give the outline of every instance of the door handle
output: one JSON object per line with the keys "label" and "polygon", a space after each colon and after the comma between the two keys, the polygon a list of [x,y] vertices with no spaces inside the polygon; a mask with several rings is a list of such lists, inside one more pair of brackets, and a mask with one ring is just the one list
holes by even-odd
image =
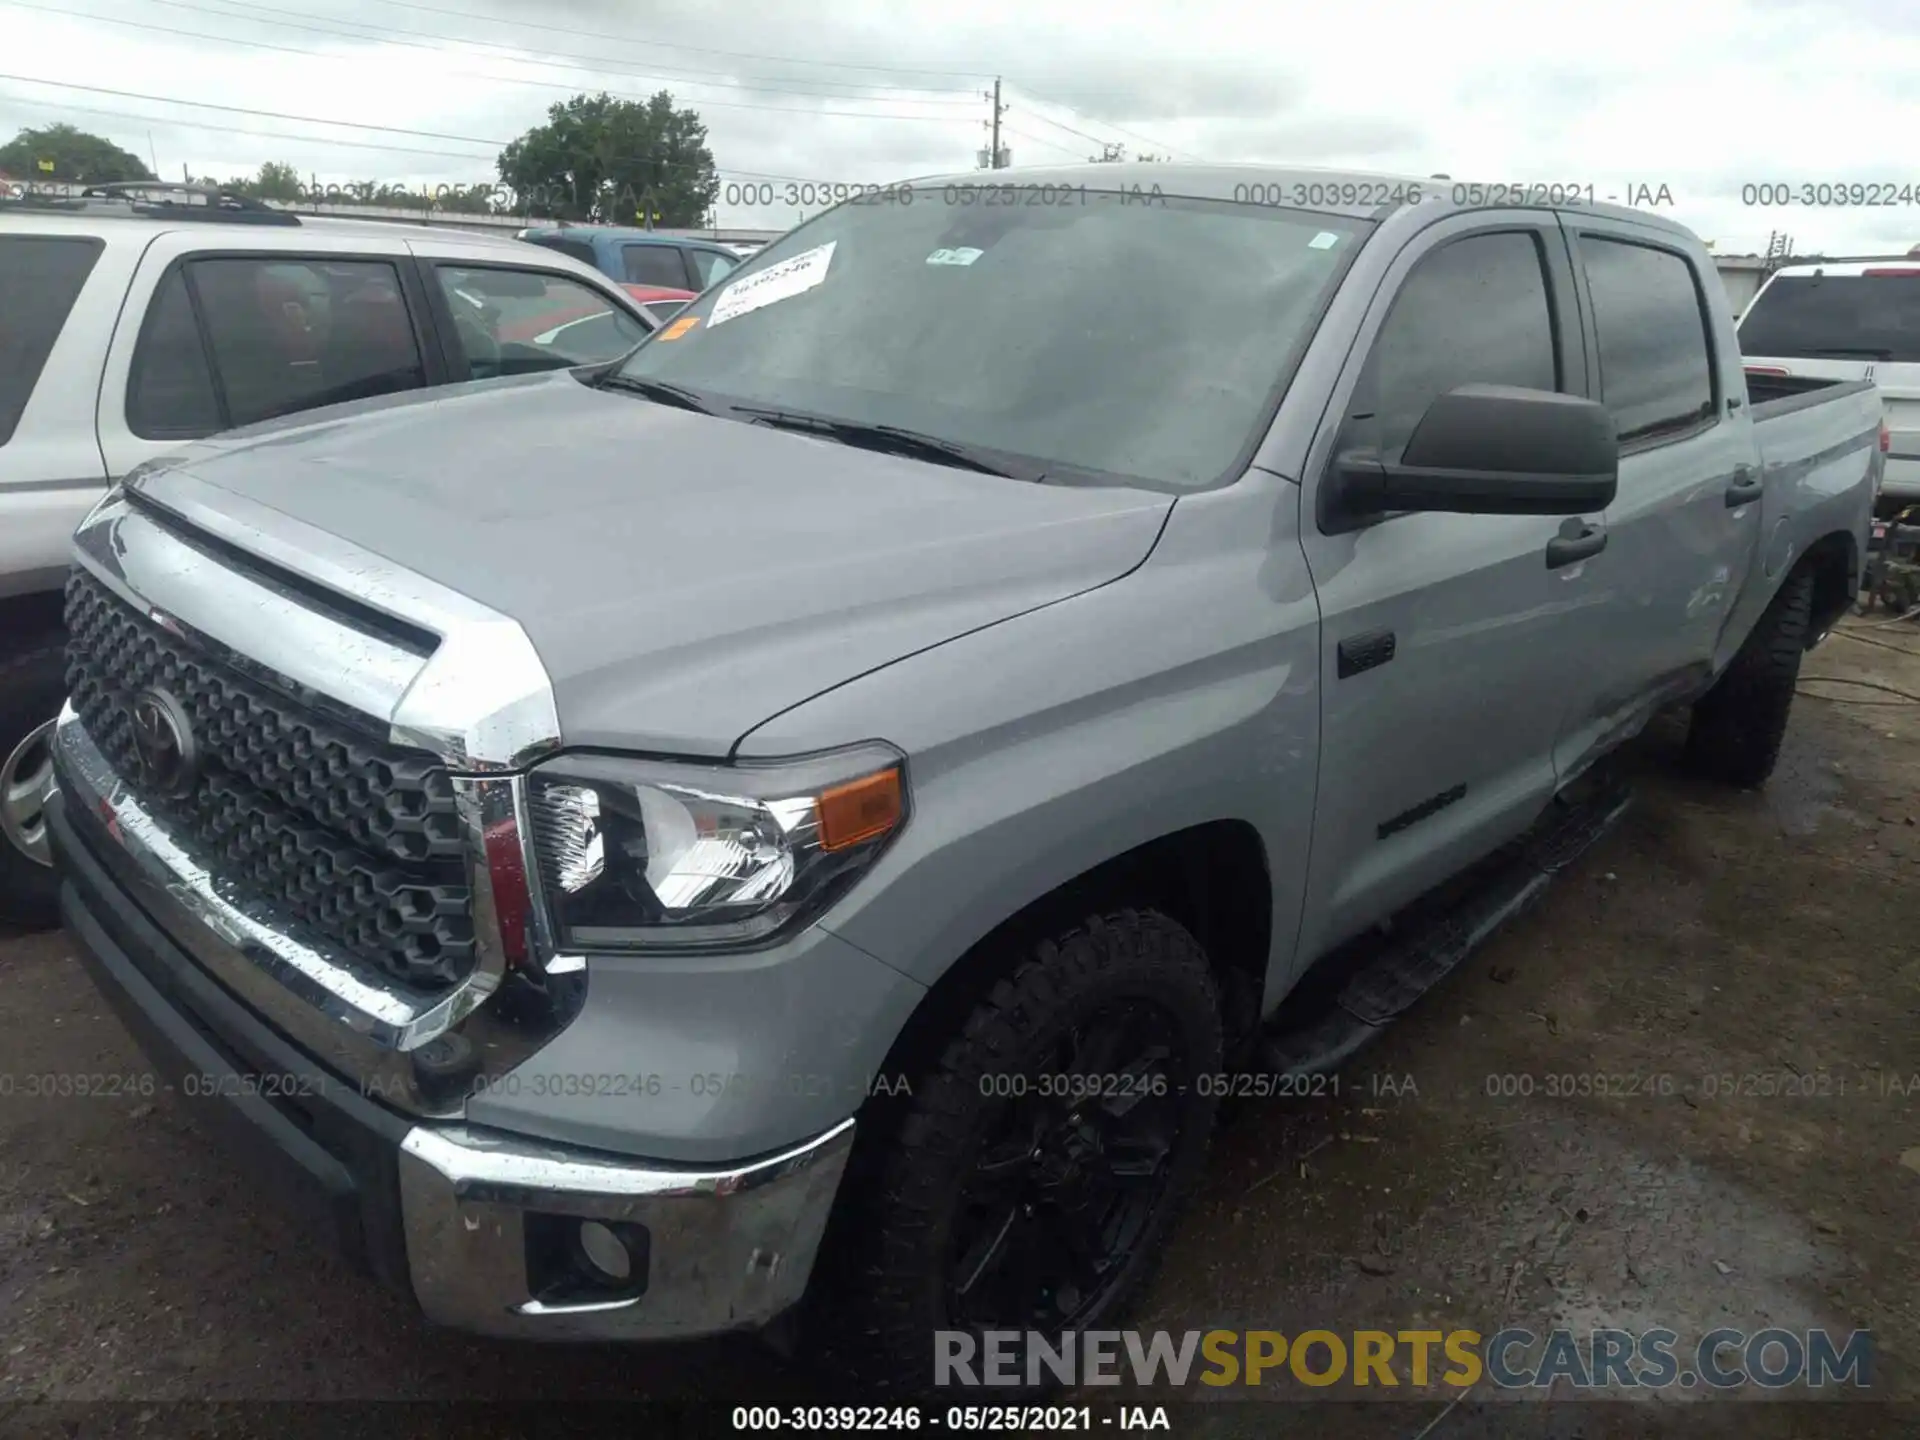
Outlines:
{"label": "door handle", "polygon": [[1764,480],[1750,468],[1742,466],[1735,470],[1732,482],[1726,490],[1726,508],[1735,508],[1761,499],[1764,492]]}
{"label": "door handle", "polygon": [[1587,525],[1576,535],[1561,535],[1550,541],[1546,549],[1546,564],[1548,569],[1557,569],[1590,558],[1605,549],[1608,542],[1608,533],[1604,528]]}

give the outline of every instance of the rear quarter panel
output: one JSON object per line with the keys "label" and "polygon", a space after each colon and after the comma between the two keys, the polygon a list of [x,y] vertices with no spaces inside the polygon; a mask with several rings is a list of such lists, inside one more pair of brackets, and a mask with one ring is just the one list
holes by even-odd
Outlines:
{"label": "rear quarter panel", "polygon": [[1857,381],[1826,391],[1769,402],[1753,410],[1753,434],[1765,480],[1760,551],[1715,655],[1716,671],[1729,662],[1798,560],[1816,545],[1842,535],[1849,541],[1855,589],[1883,463],[1878,441],[1883,399],[1871,381]]}
{"label": "rear quarter panel", "polygon": [[91,225],[64,218],[57,224],[26,225],[8,234],[91,237],[104,244],[45,361],[30,398],[13,433],[0,450],[0,598],[57,590],[65,579],[71,533],[106,488],[107,470],[96,432],[96,412],[108,348],[133,275],[153,231],[111,220]]}

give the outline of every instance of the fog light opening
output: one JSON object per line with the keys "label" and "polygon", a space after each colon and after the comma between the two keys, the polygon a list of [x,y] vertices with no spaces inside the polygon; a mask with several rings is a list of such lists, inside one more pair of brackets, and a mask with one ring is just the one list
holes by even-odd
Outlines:
{"label": "fog light opening", "polygon": [[623,1286],[632,1280],[634,1269],[634,1258],[622,1238],[600,1221],[588,1220],[579,1224],[576,1239],[584,1258],[597,1279],[618,1286]]}

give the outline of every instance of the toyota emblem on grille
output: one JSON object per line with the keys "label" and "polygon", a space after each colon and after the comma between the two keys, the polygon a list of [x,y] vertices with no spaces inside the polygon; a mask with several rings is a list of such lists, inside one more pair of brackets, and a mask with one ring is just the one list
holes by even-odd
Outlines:
{"label": "toyota emblem on grille", "polygon": [[145,689],[134,697],[131,709],[134,748],[140,779],[162,794],[175,795],[185,792],[197,777],[200,757],[186,709],[176,697],[162,689]]}

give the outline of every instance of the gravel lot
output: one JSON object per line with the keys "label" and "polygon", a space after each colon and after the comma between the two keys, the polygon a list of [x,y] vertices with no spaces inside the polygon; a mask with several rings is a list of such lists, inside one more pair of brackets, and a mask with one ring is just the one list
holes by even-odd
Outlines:
{"label": "gravel lot", "polygon": [[[1691,1337],[1717,1326],[1872,1328],[1875,1402],[1797,1406],[1679,1392],[1642,1403],[1462,1406],[1340,1389],[1334,1410],[1292,1404],[1192,1406],[1175,1433],[1455,1437],[1491,1433],[1621,1435],[1655,1420],[1691,1434],[1920,1435],[1920,710],[1883,692],[1809,683],[1811,688],[1879,705],[1800,699],[1780,774],[1765,792],[1738,796],[1700,786],[1676,773],[1676,732],[1664,728],[1639,746],[1640,800],[1622,827],[1343,1078],[1338,1098],[1241,1104],[1217,1142],[1207,1193],[1183,1228],[1136,1323],[1151,1327],[1304,1329],[1666,1326]],[[807,1396],[811,1382],[750,1341],[638,1353],[503,1345],[432,1331],[398,1298],[349,1272],[255,1195],[179,1097],[29,1098],[26,1077],[57,1072],[139,1075],[143,1061],[58,935],[0,938],[0,1427],[92,1433],[104,1422],[168,1434],[182,1412],[150,1408],[167,1401],[394,1400]],[[1920,656],[1920,626],[1864,631],[1856,621],[1808,659],[1807,672],[1920,690],[1920,660],[1865,643],[1891,641]],[[472,1411],[383,1411],[390,1429],[505,1434]],[[1605,1076],[1597,1094],[1549,1095],[1553,1076]],[[6,1402],[144,1402],[97,1413]],[[1283,1379],[1266,1398],[1296,1401],[1308,1392]],[[326,1434],[375,1423],[334,1413]],[[270,1429],[290,1433],[295,1412],[278,1411]]]}

